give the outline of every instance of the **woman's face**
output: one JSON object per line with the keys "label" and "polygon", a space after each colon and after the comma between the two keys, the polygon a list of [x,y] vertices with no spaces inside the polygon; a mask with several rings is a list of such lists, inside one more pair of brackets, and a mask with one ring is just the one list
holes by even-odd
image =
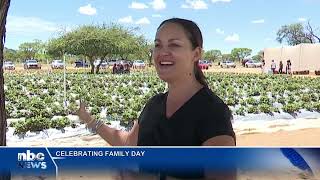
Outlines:
{"label": "woman's face", "polygon": [[155,41],[155,46],[153,52],[153,56],[156,69],[158,74],[160,78],[168,83],[181,80],[182,82],[188,76],[193,75],[194,66],[194,62],[198,61],[200,57],[201,53],[200,47],[193,50],[192,45],[185,32],[182,26],[178,24],[172,23],[167,23],[162,25],[156,34]]}

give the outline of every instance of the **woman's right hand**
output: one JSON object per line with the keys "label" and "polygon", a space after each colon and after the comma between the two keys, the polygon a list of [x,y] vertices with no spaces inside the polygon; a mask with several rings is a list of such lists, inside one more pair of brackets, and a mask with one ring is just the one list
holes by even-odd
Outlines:
{"label": "woman's right hand", "polygon": [[87,125],[92,123],[94,120],[91,115],[86,109],[86,104],[80,100],[80,108],[78,109],[76,113],[79,117],[79,118],[83,123],[87,124]]}

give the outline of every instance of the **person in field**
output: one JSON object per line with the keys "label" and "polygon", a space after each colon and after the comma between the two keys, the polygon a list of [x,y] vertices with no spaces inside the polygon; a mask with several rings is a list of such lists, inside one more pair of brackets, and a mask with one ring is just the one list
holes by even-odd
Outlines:
{"label": "person in field", "polygon": [[279,72],[278,70],[279,74],[281,74],[283,73],[283,65],[282,61],[280,61],[279,66]]}
{"label": "person in field", "polygon": [[272,60],[271,65],[271,70],[274,75],[276,72],[276,64],[274,60]]}
{"label": "person in field", "polygon": [[286,74],[292,75],[291,74],[291,65],[292,65],[290,60],[287,60],[286,69]]}
{"label": "person in field", "polygon": [[[88,127],[95,131],[112,146],[236,146],[236,140],[231,121],[233,117],[231,112],[227,105],[209,88],[204,75],[197,64],[202,55],[203,45],[202,33],[197,25],[193,21],[177,18],[173,18],[163,21],[160,25],[157,30],[154,42],[153,57],[156,70],[159,77],[168,84],[168,91],[165,93],[160,93],[152,97],[144,107],[140,115],[129,132],[120,131],[109,127],[93,117],[86,111],[84,103],[80,103],[80,108],[77,113],[82,121],[86,123]],[[221,176],[216,174],[209,174],[203,173],[194,178],[213,177],[219,179],[235,179],[235,174],[230,174]]]}

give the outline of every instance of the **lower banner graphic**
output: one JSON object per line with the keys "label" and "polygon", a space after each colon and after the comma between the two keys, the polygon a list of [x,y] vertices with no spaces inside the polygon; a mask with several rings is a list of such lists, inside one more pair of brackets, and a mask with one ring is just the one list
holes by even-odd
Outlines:
{"label": "lower banner graphic", "polygon": [[133,179],[168,179],[173,178],[204,179],[207,177],[229,177],[239,179],[313,179],[320,178],[320,148],[233,148],[185,147],[181,148],[177,147],[137,147],[133,148],[123,147],[93,148],[12,148],[4,147],[0,149],[1,162],[0,165],[0,172],[2,177],[9,177],[12,179],[98,179],[117,179],[127,177]]}

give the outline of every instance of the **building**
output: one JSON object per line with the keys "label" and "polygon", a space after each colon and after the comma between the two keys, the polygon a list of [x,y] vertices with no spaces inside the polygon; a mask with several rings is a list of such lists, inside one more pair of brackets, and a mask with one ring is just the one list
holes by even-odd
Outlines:
{"label": "building", "polygon": [[300,44],[295,46],[291,46],[276,48],[266,48],[264,49],[264,53],[265,67],[270,69],[272,60],[276,60],[275,61],[277,65],[277,69],[278,71],[280,61],[282,61],[284,66],[283,71],[285,71],[285,68],[287,60],[290,60],[292,64],[292,72],[297,71],[310,71],[312,74],[316,69],[316,71],[320,71],[320,43],[316,44]]}

